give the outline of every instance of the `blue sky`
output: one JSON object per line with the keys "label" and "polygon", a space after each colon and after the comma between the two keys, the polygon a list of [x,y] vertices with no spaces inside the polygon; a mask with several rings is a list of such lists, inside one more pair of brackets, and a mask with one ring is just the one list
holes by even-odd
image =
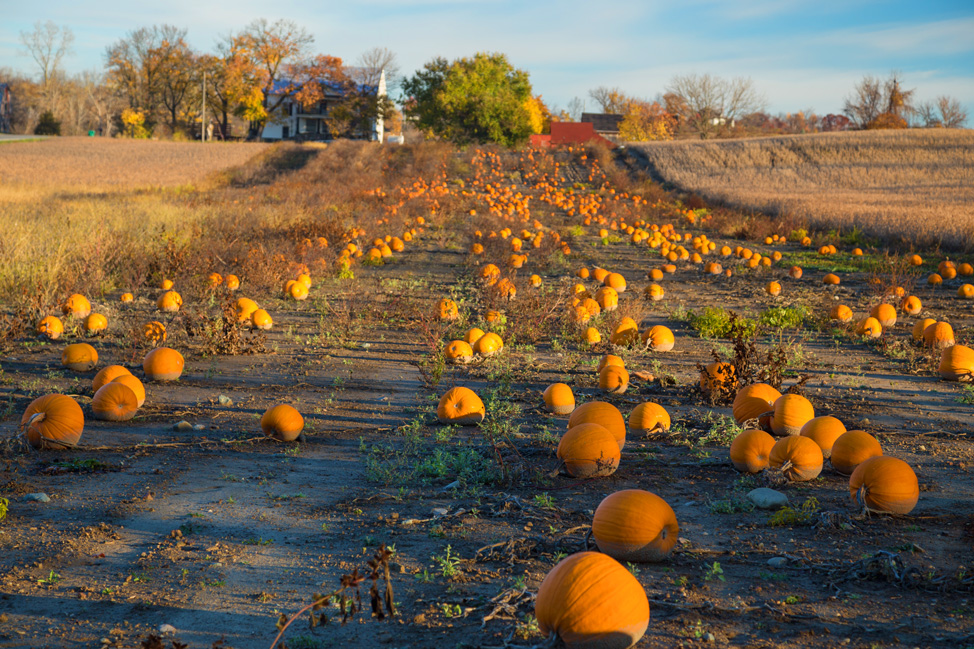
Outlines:
{"label": "blue sky", "polygon": [[315,36],[317,50],[353,62],[363,51],[378,45],[396,51],[404,74],[410,74],[434,56],[454,58],[481,51],[504,52],[516,66],[528,70],[534,87],[550,106],[565,107],[571,99],[599,85],[615,86],[632,95],[650,98],[663,91],[674,74],[694,73],[751,77],[773,113],[812,109],[821,114],[841,111],[843,99],[866,73],[886,77],[891,70],[899,70],[907,88],[915,88],[919,101],[945,94],[961,99],[971,116],[967,126],[974,126],[974,2],[970,0],[929,0],[921,3],[896,0],[760,0],[745,2],[709,0],[585,0],[428,0],[420,3],[401,0],[232,0],[178,0],[120,3],[115,0],[46,0],[34,3],[17,0],[0,0],[0,66],[32,72],[30,59],[19,53],[18,34],[49,18],[72,29],[76,37],[74,53],[66,65],[69,72],[102,68],[105,48],[137,27],[166,23],[188,27],[191,46],[209,51],[218,35],[240,29],[257,17],[294,19]]}

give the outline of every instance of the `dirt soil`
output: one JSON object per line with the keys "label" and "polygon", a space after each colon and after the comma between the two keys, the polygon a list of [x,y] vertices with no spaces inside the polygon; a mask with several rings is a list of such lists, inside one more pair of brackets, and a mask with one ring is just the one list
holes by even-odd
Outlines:
{"label": "dirt soil", "polygon": [[[447,367],[435,387],[416,366],[429,352],[431,314],[441,296],[458,295],[465,320],[448,331],[455,336],[477,322],[485,306],[472,286],[477,259],[432,229],[382,267],[355,267],[354,292],[339,278],[318,278],[307,303],[254,295],[276,320],[255,354],[216,355],[182,329],[182,314],[165,319],[188,364],[178,383],[147,383],[147,403],[131,423],[87,422],[78,449],[24,453],[8,442],[1,462],[0,493],[10,504],[0,528],[0,647],[271,647],[281,613],[290,616],[357,568],[361,573],[381,542],[395,547],[391,576],[399,615],[379,621],[361,613],[343,626],[333,606],[328,624],[311,630],[304,615],[286,634],[287,647],[528,647],[545,641],[532,625],[533,594],[557,559],[585,548],[593,511],[607,494],[626,488],[648,489],[672,504],[680,524],[678,549],[666,563],[631,566],[650,598],[652,623],[637,647],[974,647],[974,605],[970,572],[974,534],[974,397],[960,385],[939,381],[936,356],[911,344],[912,317],[899,323],[877,343],[865,343],[819,316],[839,299],[862,315],[876,298],[869,272],[846,272],[836,290],[820,285],[829,264],[791,243],[771,246],[708,235],[717,243],[786,252],[785,260],[762,273],[739,270],[731,277],[711,277],[689,264],[662,281],[667,297],[658,303],[642,299],[648,270],[661,264],[658,252],[622,241],[603,244],[593,227],[575,239],[567,267],[522,269],[518,297],[505,308],[509,323],[519,318],[518,302],[530,301],[529,272],[566,291],[577,267],[598,265],[623,274],[630,283],[619,310],[673,329],[678,343],[673,352],[624,351],[629,370],[650,372],[654,380],[636,379],[624,395],[600,396],[594,365],[611,347],[556,339],[510,344],[499,357],[468,366]],[[680,314],[719,305],[754,318],[771,306],[809,305],[805,328],[763,333],[762,350],[779,341],[792,342],[786,387],[807,374],[806,394],[821,413],[877,435],[885,452],[914,466],[920,482],[920,503],[909,516],[862,515],[850,499],[847,480],[828,467],[812,482],[785,484],[738,474],[728,461],[728,405],[711,406],[696,388],[699,364],[732,352],[729,340],[702,340]],[[568,418],[546,414],[540,392],[555,380],[569,382],[581,400],[610,400],[625,414],[643,400],[667,407],[676,425],[666,438],[628,440],[618,471],[606,479],[576,480],[559,471],[554,448]],[[0,437],[14,436],[27,403],[48,391],[76,395],[87,411],[93,373],[76,374],[60,368],[62,343],[21,337],[0,358]],[[120,324],[95,341],[101,366],[120,362],[142,376],[130,327],[157,317],[151,292],[122,310],[113,294],[93,301]],[[492,427],[445,430],[436,424],[435,403],[450,385],[468,385],[506,415]],[[926,316],[950,319],[960,342],[971,344],[974,313],[950,282],[942,290],[916,286]],[[281,401],[295,405],[307,420],[303,441],[288,445],[263,438],[258,418]],[[747,507],[743,494],[765,484],[785,492],[796,510],[808,506],[809,520],[772,527],[771,513]],[[762,288],[772,275],[786,286],[782,298],[771,298]],[[556,209],[545,223],[560,230],[577,222]],[[802,280],[788,280],[789,254],[806,268]],[[42,492],[50,502],[27,500]],[[196,428],[173,429],[182,420]]]}

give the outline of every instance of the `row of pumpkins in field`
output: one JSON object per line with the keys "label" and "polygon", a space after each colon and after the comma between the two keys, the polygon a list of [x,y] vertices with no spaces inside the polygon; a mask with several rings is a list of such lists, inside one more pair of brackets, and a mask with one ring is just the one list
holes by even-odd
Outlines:
{"label": "row of pumpkins in field", "polygon": [[[619,562],[660,562],[670,555],[678,538],[679,526],[674,510],[664,499],[646,490],[628,489],[609,494],[596,509],[592,522],[592,535],[600,552],[579,552],[560,561],[543,580],[536,599],[535,614],[543,634],[555,633],[568,646],[630,647],[637,642],[649,626],[649,603],[641,583]],[[767,384],[753,384],[738,391],[732,412],[739,425],[758,421],[759,427],[746,430],[735,438],[729,450],[730,462],[738,471],[753,474],[769,469],[779,471],[788,481],[807,481],[819,476],[827,458],[836,472],[849,477],[850,499],[860,508],[875,512],[908,514],[919,500],[919,483],[911,467],[900,459],[883,455],[879,442],[865,431],[847,431],[841,421],[831,416],[816,416],[812,404],[799,394],[782,394]],[[668,411],[657,403],[639,403],[626,418],[613,404],[594,400],[576,408],[574,395],[569,385],[555,382],[542,393],[546,410],[556,415],[568,415],[567,429],[559,443],[557,453],[569,474],[579,479],[610,475],[618,467],[627,435],[642,437],[668,432],[672,421]],[[454,387],[443,395],[436,410],[439,422],[449,425],[473,425],[482,422],[486,414],[482,400],[468,387]],[[601,368],[618,367],[616,358],[604,358]],[[702,386],[709,386],[713,378],[707,372],[701,379]]]}

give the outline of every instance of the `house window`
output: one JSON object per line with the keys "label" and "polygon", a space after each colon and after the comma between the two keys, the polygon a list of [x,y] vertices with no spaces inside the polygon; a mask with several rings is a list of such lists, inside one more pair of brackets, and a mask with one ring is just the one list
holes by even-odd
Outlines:
{"label": "house window", "polygon": [[290,127],[286,125],[282,127],[282,139],[288,139],[290,135]]}

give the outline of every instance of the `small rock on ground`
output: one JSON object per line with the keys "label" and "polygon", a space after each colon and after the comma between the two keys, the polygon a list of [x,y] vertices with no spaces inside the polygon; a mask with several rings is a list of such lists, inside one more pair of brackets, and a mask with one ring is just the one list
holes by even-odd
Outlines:
{"label": "small rock on ground", "polygon": [[747,497],[758,509],[777,509],[788,504],[788,499],[787,495],[775,490],[769,488],[761,487],[748,492]]}
{"label": "small rock on ground", "polygon": [[31,493],[24,496],[24,501],[32,501],[45,503],[50,502],[50,497],[45,493]]}

